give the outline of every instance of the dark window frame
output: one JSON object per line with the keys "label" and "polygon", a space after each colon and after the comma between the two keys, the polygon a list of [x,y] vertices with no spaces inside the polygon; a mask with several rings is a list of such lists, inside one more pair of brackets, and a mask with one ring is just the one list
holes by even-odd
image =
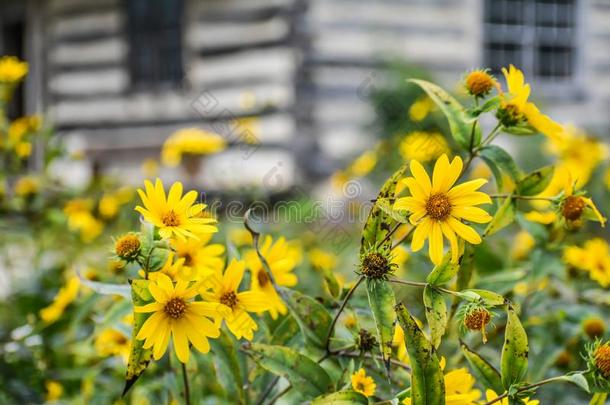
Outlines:
{"label": "dark window frame", "polygon": [[184,0],[124,0],[125,22],[125,29],[128,46],[128,69],[132,91],[174,89],[182,86],[184,75],[184,49],[183,40]]}
{"label": "dark window frame", "polygon": [[[581,98],[583,94],[581,85],[582,81],[581,55],[583,51],[581,38],[583,26],[582,21],[582,0],[485,0],[483,14],[484,29],[483,34],[483,58],[486,66],[492,67],[497,75],[499,64],[506,66],[511,63],[522,69],[529,81],[534,82],[537,91],[548,98],[559,99],[568,99]],[[555,59],[550,64],[546,63],[549,57]],[[494,51],[503,56],[492,55]]]}

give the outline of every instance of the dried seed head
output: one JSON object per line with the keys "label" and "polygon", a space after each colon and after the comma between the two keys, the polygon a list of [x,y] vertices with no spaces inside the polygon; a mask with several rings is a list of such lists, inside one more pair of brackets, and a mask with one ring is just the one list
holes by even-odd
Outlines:
{"label": "dried seed head", "polygon": [[483,343],[486,343],[487,340],[485,327],[489,324],[491,319],[491,315],[489,311],[485,308],[481,307],[475,307],[466,313],[463,320],[464,326],[469,330],[476,331],[480,331],[482,334]]}
{"label": "dried seed head", "polygon": [[585,208],[586,204],[583,198],[578,196],[568,196],[563,203],[562,210],[562,214],[564,218],[571,221],[575,221],[581,218]]}
{"label": "dried seed head", "polygon": [[557,357],[555,363],[558,367],[565,367],[569,366],[570,362],[571,362],[573,357],[571,353],[565,350],[564,349]]}
{"label": "dried seed head", "polygon": [[468,74],[465,80],[466,88],[470,94],[476,97],[481,97],[487,95],[491,91],[494,86],[494,81],[493,77],[486,72],[482,70],[475,70]]}
{"label": "dried seed head", "polygon": [[124,260],[130,261],[136,258],[140,251],[141,244],[139,238],[136,234],[130,233],[119,238],[115,243],[115,252],[118,257]]}
{"label": "dried seed head", "polygon": [[599,346],[596,351],[594,355],[594,359],[595,365],[599,371],[602,376],[607,379],[610,379],[610,343],[606,343]]}
{"label": "dried seed head", "polygon": [[392,268],[391,264],[387,257],[380,253],[376,252],[371,252],[366,255],[362,261],[361,268],[362,274],[366,277],[374,279],[380,279],[385,278],[387,274],[391,272]]}
{"label": "dried seed head", "polygon": [[602,319],[596,318],[589,318],[584,321],[582,325],[583,330],[588,337],[592,339],[598,338],[603,336],[605,332],[606,328],[604,323]]}
{"label": "dried seed head", "polygon": [[357,346],[359,350],[363,352],[367,352],[373,350],[376,345],[376,340],[375,336],[368,331],[364,329],[360,329],[357,338]]}

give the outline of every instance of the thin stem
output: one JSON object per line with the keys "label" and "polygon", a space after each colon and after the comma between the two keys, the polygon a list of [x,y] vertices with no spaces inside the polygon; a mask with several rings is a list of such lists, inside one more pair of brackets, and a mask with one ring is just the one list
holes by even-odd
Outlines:
{"label": "thin stem", "polygon": [[184,394],[186,405],[190,405],[191,404],[190,397],[190,392],[188,380],[188,376],[186,366],[186,364],[181,362],[183,377],[184,390]]}
{"label": "thin stem", "polygon": [[339,317],[343,311],[354,292],[364,279],[364,276],[361,276],[348,292],[345,297],[340,307],[331,324],[326,338],[325,345],[325,350],[327,354],[330,353],[330,341],[334,332],[334,329]]}
{"label": "thin stem", "polygon": [[498,123],[481,144],[481,146],[477,149],[479,149],[484,146],[489,145],[499,134],[502,127],[502,123]]}
{"label": "thin stem", "polygon": [[448,294],[454,295],[458,295],[458,292],[451,290],[425,282],[421,282],[405,280],[397,279],[388,279],[388,281],[393,283],[412,286],[422,288],[429,287],[433,288],[438,291]]}
{"label": "thin stem", "polygon": [[[554,377],[543,380],[539,381],[539,382],[527,385],[520,388],[515,392],[521,392],[526,391],[555,381],[559,381],[558,377]],[[501,401],[509,395],[508,392],[506,392],[492,400],[485,403],[484,405],[491,405],[493,404]]]}
{"label": "thin stem", "polygon": [[416,228],[414,227],[413,227],[398,241],[392,246],[391,250],[395,250],[394,249],[405,241],[412,235]]}
{"label": "thin stem", "polygon": [[390,239],[391,237],[402,224],[401,222],[398,222],[393,229],[391,229],[387,235],[385,237],[378,245],[379,246],[383,245],[386,241]]}
{"label": "thin stem", "polygon": [[554,201],[554,198],[550,197],[527,196],[516,195],[506,194],[489,194],[490,198],[497,198],[495,199],[507,198],[523,200],[537,200],[550,201]]}

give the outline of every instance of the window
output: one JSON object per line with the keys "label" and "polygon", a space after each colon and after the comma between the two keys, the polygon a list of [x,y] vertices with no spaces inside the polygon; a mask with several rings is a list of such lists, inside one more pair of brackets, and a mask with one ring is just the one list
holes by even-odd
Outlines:
{"label": "window", "polygon": [[164,85],[176,85],[182,80],[183,71],[182,60],[182,37],[181,26],[183,2],[179,0],[125,0],[127,15],[127,27],[130,50],[129,51],[129,66],[132,85],[137,88]]}
{"label": "window", "polygon": [[574,79],[576,67],[576,18],[577,0],[485,0],[485,33],[484,54],[487,65],[497,72],[503,67],[512,63],[525,71],[527,75],[543,83],[569,83]]}

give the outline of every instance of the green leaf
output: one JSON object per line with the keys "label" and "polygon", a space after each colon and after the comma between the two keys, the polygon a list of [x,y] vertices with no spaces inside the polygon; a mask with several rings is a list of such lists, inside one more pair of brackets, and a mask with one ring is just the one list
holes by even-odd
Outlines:
{"label": "green leaf", "polygon": [[477,353],[473,351],[463,343],[461,346],[463,354],[468,362],[476,380],[483,384],[485,388],[491,389],[499,395],[503,393],[505,390],[503,386],[500,374],[491,364]]}
{"label": "green leaf", "polygon": [[117,295],[129,299],[131,298],[131,290],[129,286],[124,284],[115,284],[99,282],[90,280],[82,276],[78,270],[76,272],[82,284],[90,288],[99,294],[106,295]]}
{"label": "green leaf", "polygon": [[[372,246],[376,246],[384,240],[390,231],[391,227],[392,218],[389,216],[380,208],[379,201],[384,202],[393,199],[397,183],[404,175],[408,166],[405,164],[386,180],[380,191],[375,203],[371,209],[362,233],[360,253],[362,254]],[[384,242],[384,246],[391,246],[391,238]]]}
{"label": "green leaf", "polygon": [[[146,320],[150,315],[149,313],[140,313],[134,312],[133,329],[132,334],[131,345],[126,374],[126,381],[123,392],[123,397],[146,369],[152,357],[152,349],[143,349],[144,340],[139,340],[135,338]],[[133,280],[131,283],[131,291],[132,301],[134,306],[141,306],[153,300],[148,288],[149,280]]]}
{"label": "green leaf", "polygon": [[[411,79],[408,81],[416,84],[421,87],[438,106],[447,118],[452,135],[456,142],[464,149],[469,150],[471,146],[471,136],[474,122],[476,122],[474,117],[470,116],[464,107],[453,97],[443,89],[435,84],[422,80]],[[480,128],[477,124],[474,134],[473,146],[477,146],[480,142],[481,136]]]}
{"label": "green leaf", "polygon": [[404,331],[405,341],[410,362],[412,368],[411,377],[411,400],[412,405],[445,405],[445,393],[444,378],[435,349],[426,338],[406,308],[403,304],[397,304],[396,309],[398,319]]}
{"label": "green leaf", "polygon": [[327,267],[317,269],[320,271],[325,284],[326,285],[331,296],[337,299],[341,296],[341,288],[336,278],[333,270]]}
{"label": "green leaf", "polygon": [[312,400],[310,405],[364,405],[368,404],[368,400],[363,394],[350,390],[346,390],[344,391],[340,391],[329,394],[323,395]]}
{"label": "green leaf", "polygon": [[313,298],[291,289],[283,289],[283,294],[286,298],[286,304],[290,312],[298,324],[306,340],[311,343],[320,348],[325,348],[325,342],[332,319],[331,315],[325,307]]}
{"label": "green leaf", "polygon": [[486,102],[479,106],[472,108],[469,112],[470,115],[474,117],[478,117],[481,113],[488,112],[498,107],[501,101],[499,96],[495,96],[490,98],[486,101]]}
{"label": "green leaf", "polygon": [[312,359],[286,347],[261,344],[255,344],[245,343],[243,349],[258,365],[272,373],[286,378],[291,383],[292,387],[308,399],[314,398],[331,391],[333,387],[332,381],[326,371]]}
{"label": "green leaf", "polygon": [[583,390],[588,393],[590,393],[589,384],[582,372],[575,372],[577,373],[568,374],[563,376],[555,377],[554,380],[560,381],[564,381],[572,383],[576,385]]}
{"label": "green leaf", "polygon": [[462,293],[467,292],[471,292],[477,294],[480,298],[486,305],[493,306],[503,305],[507,303],[506,299],[501,295],[492,291],[481,289],[470,289],[468,290],[462,291]]}
{"label": "green leaf", "polygon": [[506,390],[512,385],[523,381],[527,372],[529,349],[527,335],[515,311],[509,304],[507,307],[507,320],[504,343],[501,358],[501,370],[502,382]]}
{"label": "green leaf", "polygon": [[389,217],[393,219],[394,221],[402,223],[409,223],[406,215],[403,215],[393,209],[389,198],[381,198],[376,201],[377,206]]}
{"label": "green leaf", "polygon": [[489,236],[494,234],[500,230],[511,224],[515,219],[515,203],[511,197],[507,197],[504,201],[499,207],[493,217],[492,221],[488,225],[484,232],[484,236]]}
{"label": "green leaf", "polygon": [[482,159],[487,163],[495,177],[498,189],[502,189],[503,185],[502,172],[507,175],[516,183],[521,179],[523,175],[521,171],[517,166],[512,157],[505,150],[498,146],[494,145],[490,145],[482,148],[479,153]]}
{"label": "green leaf", "polygon": [[234,339],[226,333],[222,332],[219,338],[210,340],[214,356],[213,356],[216,372],[220,378],[217,379],[227,393],[227,397],[231,399],[232,403],[241,404],[245,404],[246,402],[243,386],[244,383],[237,351]]}
{"label": "green leaf", "polygon": [[431,332],[431,343],[436,348],[440,346],[441,339],[445,332],[447,323],[447,311],[445,299],[443,295],[432,287],[427,285],[424,289],[423,298],[425,313]]}
{"label": "green leaf", "polygon": [[299,333],[300,327],[298,323],[294,318],[295,317],[288,315],[290,316],[284,316],[282,321],[277,326],[273,331],[271,338],[271,344],[276,345],[280,345],[289,346],[292,340],[300,337]]}
{"label": "green leaf", "polygon": [[380,351],[385,362],[386,370],[389,370],[390,360],[392,349],[392,343],[394,331],[394,326],[396,319],[396,315],[394,311],[395,301],[395,296],[391,287],[387,281],[374,279],[367,279],[366,284],[368,299],[375,323],[377,331],[377,336],[380,347]]}
{"label": "green leaf", "polygon": [[551,181],[554,173],[554,165],[549,165],[534,171],[526,175],[517,184],[516,189],[518,194],[524,196],[529,196],[536,195],[544,191]]}
{"label": "green leaf", "polygon": [[170,250],[164,248],[158,247],[154,247],[151,252],[147,262],[149,271],[153,272],[161,269],[165,264],[168,258]]}
{"label": "green leaf", "polygon": [[443,258],[442,262],[434,267],[432,271],[428,276],[426,280],[429,283],[435,285],[440,285],[450,281],[452,279],[453,279],[458,272],[460,267],[459,263],[451,263],[451,252],[448,252]]}
{"label": "green leaf", "polygon": [[502,126],[502,131],[506,133],[518,136],[529,136],[537,134],[538,132],[531,127],[529,126],[517,125],[519,126],[503,127]]}

